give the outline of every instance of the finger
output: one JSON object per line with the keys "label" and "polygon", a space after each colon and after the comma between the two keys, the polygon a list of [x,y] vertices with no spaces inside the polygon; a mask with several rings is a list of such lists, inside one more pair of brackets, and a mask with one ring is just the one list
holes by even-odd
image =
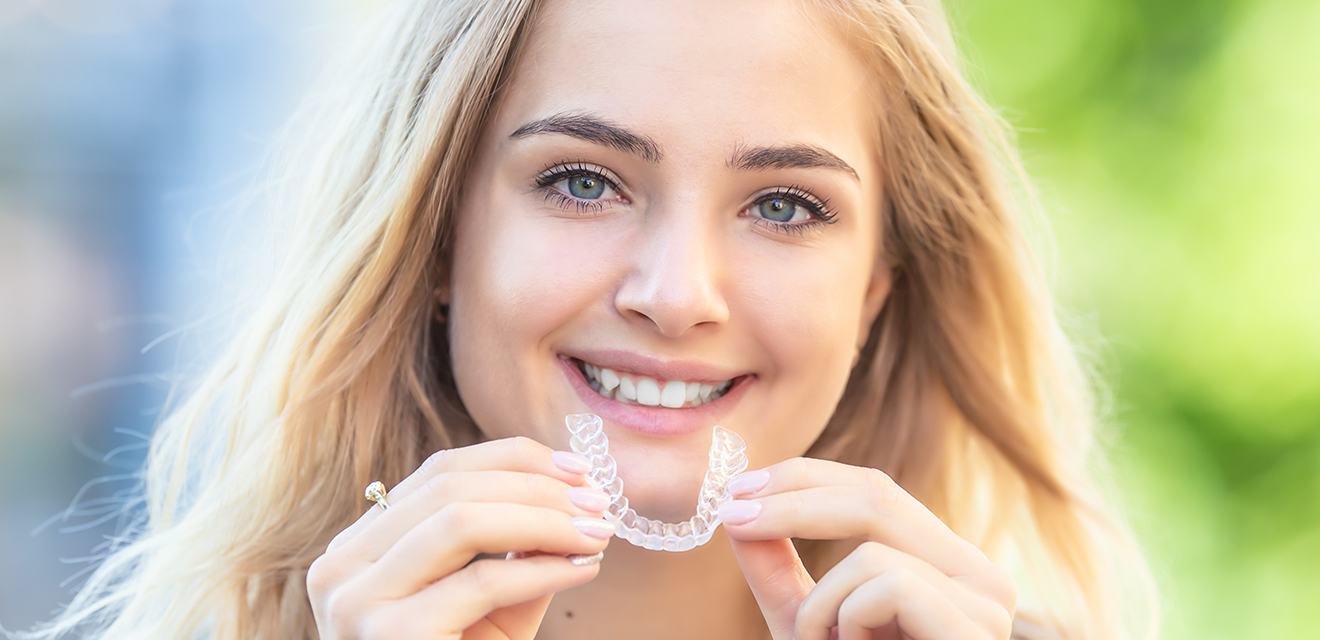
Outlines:
{"label": "finger", "polygon": [[839,606],[839,640],[870,640],[873,631],[892,623],[901,631],[901,635],[915,640],[973,640],[987,637],[986,631],[978,628],[944,594],[914,573],[900,568],[895,568],[863,583],[848,595]]}
{"label": "finger", "polygon": [[[767,468],[769,479],[764,488],[725,505],[720,511],[757,508],[745,502],[759,503],[761,511],[754,519],[744,524],[723,520],[730,534],[745,539],[766,539],[784,537],[800,537],[814,539],[838,539],[858,537],[879,541],[919,557],[949,575],[966,575],[987,573],[993,564],[977,547],[955,533],[919,501],[880,470],[808,458],[796,458]],[[994,589],[1003,585],[985,585]]]}
{"label": "finger", "polygon": [[729,538],[738,564],[752,592],[774,638],[791,637],[796,612],[802,600],[814,588],[815,582],[805,568],[791,540],[741,541]]}
{"label": "finger", "polygon": [[[517,503],[556,509],[572,516],[599,516],[610,499],[603,491],[588,487],[575,487],[558,479],[535,473],[497,470],[493,471],[459,471],[439,474],[431,478],[374,519],[364,525],[360,534],[342,543],[342,552],[368,562],[377,560],[407,532],[448,504],[460,502],[500,502]],[[592,497],[601,503],[600,509],[590,510],[578,506],[571,499],[570,490]]]}
{"label": "finger", "polygon": [[409,531],[376,562],[368,566],[359,577],[368,593],[377,593],[388,598],[405,596],[460,569],[480,553],[504,553],[510,551],[540,551],[552,554],[593,554],[604,549],[614,531],[613,523],[599,518],[574,518],[563,512],[542,507],[508,503],[451,503],[427,518]]}
{"label": "finger", "polygon": [[967,586],[957,582],[920,559],[877,542],[867,542],[862,544],[823,576],[797,610],[795,626],[796,636],[799,640],[826,640],[829,636],[829,629],[839,624],[839,610],[844,599],[870,579],[897,569],[908,571],[925,581],[943,594],[971,620],[984,630],[1002,631],[1001,637],[1007,636],[1011,625],[1011,617],[1005,609],[984,596],[969,590]]}
{"label": "finger", "polygon": [[[430,455],[416,470],[388,492],[386,498],[391,507],[437,475],[448,472],[494,470],[518,471],[542,474],[574,486],[586,486],[585,472],[570,471],[560,466],[585,465],[589,469],[590,462],[576,453],[555,450],[528,437],[519,436],[488,441],[464,447],[438,451]],[[367,524],[380,517],[382,510],[373,504],[358,520],[338,534],[328,547],[333,549],[358,535]]]}
{"label": "finger", "polygon": [[[460,634],[494,611],[509,607],[529,607],[533,614],[500,616],[501,629],[511,637],[531,637],[540,624],[552,594],[587,583],[599,573],[599,565],[575,566],[561,556],[540,555],[517,559],[503,560],[497,559],[481,560],[407,597],[389,602],[379,607],[367,623],[372,631],[380,634],[367,637],[398,638],[421,638]],[[525,628],[512,628],[513,623]]]}

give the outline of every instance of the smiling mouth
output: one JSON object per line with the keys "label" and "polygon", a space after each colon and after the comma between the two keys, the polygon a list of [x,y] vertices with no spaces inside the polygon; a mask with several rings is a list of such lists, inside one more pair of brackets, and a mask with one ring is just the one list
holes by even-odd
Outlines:
{"label": "smiling mouth", "polygon": [[700,406],[719,399],[736,383],[747,375],[740,376],[718,383],[705,383],[677,380],[658,380],[654,378],[598,366],[576,358],[571,358],[573,363],[586,379],[591,389],[601,396],[621,403],[653,407],[688,408]]}

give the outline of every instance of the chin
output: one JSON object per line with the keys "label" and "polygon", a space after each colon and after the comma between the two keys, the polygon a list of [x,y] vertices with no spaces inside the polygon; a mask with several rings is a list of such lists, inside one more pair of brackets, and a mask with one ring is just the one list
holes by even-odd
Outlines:
{"label": "chin", "polygon": [[624,485],[624,495],[639,514],[652,518],[672,522],[688,519],[695,513],[698,494],[707,468],[708,458],[704,453],[698,456],[675,459],[672,451],[654,450],[632,450],[625,443],[616,449],[612,441],[611,451],[619,465],[619,475]]}

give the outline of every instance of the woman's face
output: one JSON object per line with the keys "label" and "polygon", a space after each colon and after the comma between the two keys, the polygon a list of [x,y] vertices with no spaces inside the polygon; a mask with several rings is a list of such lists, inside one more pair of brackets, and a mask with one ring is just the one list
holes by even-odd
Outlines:
{"label": "woman's face", "polygon": [[[786,2],[634,2],[549,2],[483,136],[465,185],[449,281],[452,356],[459,393],[470,413],[489,438],[528,435],[555,448],[567,448],[564,414],[589,411],[601,415],[630,500],[642,514],[676,521],[692,514],[714,423],[736,431],[746,440],[752,468],[802,454],[822,431],[842,394],[855,353],[888,291],[889,275],[878,258],[881,179],[875,129],[877,118],[863,65],[834,32]],[[616,372],[589,374],[618,386],[602,397],[579,366],[581,360]]]}

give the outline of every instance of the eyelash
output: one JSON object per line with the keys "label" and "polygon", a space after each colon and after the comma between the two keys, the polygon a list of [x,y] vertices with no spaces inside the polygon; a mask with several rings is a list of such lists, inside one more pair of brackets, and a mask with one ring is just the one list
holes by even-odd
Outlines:
{"label": "eyelash", "polygon": [[[578,199],[552,187],[561,180],[584,176],[600,179],[609,187],[618,190],[618,181],[605,173],[580,162],[554,163],[541,172],[535,180],[535,187],[544,193],[546,200],[553,200],[563,209],[575,208],[579,213],[598,212],[604,208],[602,202]],[[801,236],[809,229],[837,222],[837,212],[829,207],[829,200],[824,198],[819,199],[805,191],[796,184],[763,195],[751,206],[756,206],[768,200],[783,199],[795,205],[805,207],[812,219],[806,222],[792,223],[775,222],[759,216],[752,216],[753,223],[768,227],[777,232]]]}

